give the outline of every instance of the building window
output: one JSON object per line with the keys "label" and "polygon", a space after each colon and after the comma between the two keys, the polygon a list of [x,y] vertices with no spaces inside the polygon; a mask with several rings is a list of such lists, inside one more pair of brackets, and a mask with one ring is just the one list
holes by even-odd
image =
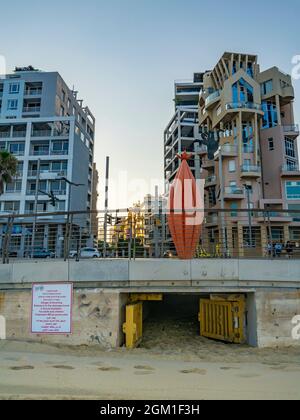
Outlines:
{"label": "building window", "polygon": [[9,147],[9,152],[14,155],[17,156],[22,156],[24,155],[25,147],[25,143],[11,143]]}
{"label": "building window", "polygon": [[297,168],[297,162],[293,160],[289,159],[286,159],[286,166],[289,171],[293,171],[295,170],[296,172]]}
{"label": "building window", "polygon": [[20,206],[20,202],[16,201],[18,202],[4,202],[4,211],[7,212],[15,213],[19,212]]}
{"label": "building window", "polygon": [[13,181],[15,182],[8,183],[6,186],[6,193],[20,193],[22,188],[22,182],[20,181]]}
{"label": "building window", "polygon": [[287,200],[300,200],[300,181],[290,181],[286,182],[286,192]]}
{"label": "building window", "polygon": [[61,116],[64,116],[65,114],[65,110],[63,106],[61,106],[61,111],[60,109]]}
{"label": "building window", "polygon": [[295,146],[294,140],[288,139],[290,138],[285,137],[285,150],[286,156],[288,156],[294,158],[296,157]]}
{"label": "building window", "polygon": [[270,151],[274,151],[275,149],[274,143],[274,139],[273,138],[269,138],[268,141],[269,152]]}
{"label": "building window", "polygon": [[238,211],[237,213],[238,207],[238,203],[232,203],[230,206],[231,210],[234,210],[231,213],[231,217],[238,217]]}
{"label": "building window", "polygon": [[263,123],[263,129],[276,127],[278,124],[278,115],[276,105],[271,102],[263,102],[262,104],[262,108],[264,112]]}
{"label": "building window", "polygon": [[262,95],[266,95],[272,92],[273,90],[273,80],[268,80],[270,81],[267,81],[261,84],[261,93]]}
{"label": "building window", "polygon": [[232,91],[233,103],[240,103],[238,102],[247,103],[253,103],[254,101],[254,91],[253,87],[242,78],[232,86]]}
{"label": "building window", "polygon": [[64,90],[62,90],[62,101],[65,102],[66,98],[66,94]]}
{"label": "building window", "polygon": [[18,108],[18,100],[16,99],[9,99],[8,102],[7,109],[10,110],[17,110]]}
{"label": "building window", "polygon": [[232,173],[236,171],[236,164],[235,160],[230,160],[229,163],[229,172]]}
{"label": "building window", "polygon": [[10,83],[9,88],[9,93],[12,94],[18,94],[20,90],[20,84],[18,83]]}

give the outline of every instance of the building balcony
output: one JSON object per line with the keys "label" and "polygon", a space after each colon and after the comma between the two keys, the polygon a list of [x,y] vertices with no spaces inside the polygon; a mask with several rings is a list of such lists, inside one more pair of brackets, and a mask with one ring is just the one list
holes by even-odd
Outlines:
{"label": "building balcony", "polygon": [[286,165],[282,166],[281,175],[283,177],[299,177],[300,179],[300,169],[299,164],[294,163],[296,164],[292,165]]}
{"label": "building balcony", "polygon": [[217,214],[212,214],[214,215],[208,215],[205,219],[205,226],[208,227],[218,226],[219,222],[219,219]]}
{"label": "building balcony", "polygon": [[241,168],[241,177],[246,178],[260,178],[261,176],[261,167],[256,165],[242,165]]}
{"label": "building balcony", "polygon": [[296,137],[299,136],[300,131],[299,130],[299,125],[297,124],[295,125],[283,125],[283,130],[285,135],[296,136]]}
{"label": "building balcony", "polygon": [[40,150],[31,150],[30,153],[31,156],[45,156],[49,155],[49,149],[45,150],[46,149],[42,149]]}
{"label": "building balcony", "polygon": [[10,138],[11,135],[10,131],[4,131],[6,132],[2,131],[4,132],[0,132],[0,138]]}
{"label": "building balcony", "polygon": [[42,94],[42,88],[33,88],[31,89],[26,89],[24,93],[24,96],[41,96]]}
{"label": "building balcony", "polygon": [[[55,196],[65,196],[67,195],[67,191],[65,190],[54,190],[52,191]],[[26,193],[27,196],[35,196],[36,193],[35,190],[27,190]],[[44,194],[41,194],[40,190],[38,196],[40,197],[44,197]]]}
{"label": "building balcony", "polygon": [[250,153],[250,154],[254,153],[254,146],[246,145],[244,145],[243,148],[243,153]]}
{"label": "building balcony", "polygon": [[284,213],[284,212],[279,211],[277,212],[272,212],[261,214],[260,213],[258,214],[256,219],[258,223],[264,223],[268,222],[275,223],[289,223],[293,222],[293,217],[291,217],[288,213]]}
{"label": "building balcony", "polygon": [[235,102],[233,103],[227,103],[226,106],[226,110],[229,111],[234,110],[234,111],[242,109],[250,110],[255,111],[259,111],[263,112],[262,110],[262,106],[259,104],[254,103],[250,102]]}
{"label": "building balcony", "polygon": [[20,139],[24,139],[26,136],[26,131],[15,131],[11,133],[10,131],[6,132],[0,132],[0,138],[7,138]]}
{"label": "building balcony", "polygon": [[32,106],[28,107],[24,107],[23,109],[23,113],[33,113],[40,112],[41,108],[40,106]]}
{"label": "building balcony", "polygon": [[206,178],[205,183],[205,188],[212,187],[210,186],[215,186],[217,183],[217,178],[214,174],[213,176],[210,176]]}
{"label": "building balcony", "polygon": [[204,159],[202,161],[202,167],[203,169],[207,169],[214,168],[215,164],[214,160]]}
{"label": "building balcony", "polygon": [[[238,155],[238,148],[236,145],[226,144],[222,146],[221,145],[221,149],[222,157],[237,157]],[[215,158],[218,159],[220,154],[220,150],[215,153]]]}
{"label": "building balcony", "polygon": [[227,200],[243,200],[245,197],[245,192],[243,188],[237,187],[233,187],[229,186],[231,187],[225,187],[224,194],[224,199]]}
{"label": "building balcony", "polygon": [[205,101],[205,108],[208,109],[215,104],[220,97],[221,93],[221,92],[219,89],[208,96]]}
{"label": "building balcony", "polygon": [[[41,170],[40,173],[40,179],[44,179],[51,178],[51,179],[57,177],[63,177],[67,176],[67,171],[65,170],[58,171],[50,170]],[[27,176],[29,178],[36,178],[37,176],[37,170],[29,170]]]}

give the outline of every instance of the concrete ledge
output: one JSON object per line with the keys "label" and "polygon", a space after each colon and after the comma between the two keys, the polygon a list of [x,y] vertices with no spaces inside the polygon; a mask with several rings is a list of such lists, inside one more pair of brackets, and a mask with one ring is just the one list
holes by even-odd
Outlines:
{"label": "concrete ledge", "polygon": [[190,261],[170,260],[165,259],[149,260],[145,259],[143,260],[130,261],[129,266],[129,278],[131,282],[142,281],[191,281],[191,268]]}
{"label": "concrete ledge", "polygon": [[162,259],[152,260],[140,259],[132,261],[117,259],[109,260],[85,260],[78,262],[74,261],[66,262],[60,260],[16,262],[8,265],[0,265],[0,286],[11,284],[15,289],[17,285],[30,284],[34,282],[55,282],[70,281],[76,284],[97,284],[102,287],[128,287],[128,285],[136,287],[156,287],[160,286],[175,287],[212,287],[255,287],[300,288],[300,260],[263,260],[205,259],[186,261]]}
{"label": "concrete ledge", "polygon": [[68,264],[62,261],[53,262],[49,261],[41,263],[36,262],[30,263],[13,264],[12,267],[13,274],[12,275],[12,283],[24,283],[47,282],[64,282],[68,281]]}
{"label": "concrete ledge", "polygon": [[0,286],[2,282],[3,283],[12,283],[13,279],[13,267],[11,264],[7,265],[2,265],[4,264],[0,265]]}
{"label": "concrete ledge", "polygon": [[105,281],[128,281],[129,277],[129,264],[128,260],[103,260],[99,261],[95,260],[88,260],[79,262],[71,261],[69,264],[69,281],[76,282],[82,282]]}
{"label": "concrete ledge", "polygon": [[260,281],[283,282],[299,282],[300,286],[300,260],[283,260],[239,260],[239,281]]}
{"label": "concrete ledge", "polygon": [[231,280],[239,280],[239,260],[221,260],[223,259],[215,260],[211,260],[208,259],[204,260],[191,260],[191,277],[192,281],[211,280]]}

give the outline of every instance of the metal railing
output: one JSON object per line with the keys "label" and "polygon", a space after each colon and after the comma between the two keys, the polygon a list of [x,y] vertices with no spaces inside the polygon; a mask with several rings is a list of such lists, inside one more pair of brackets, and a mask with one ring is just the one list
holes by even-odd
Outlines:
{"label": "metal railing", "polygon": [[282,172],[300,172],[300,168],[299,164],[296,163],[292,165],[283,165],[282,170]]}
{"label": "metal railing", "polygon": [[261,172],[261,167],[256,165],[242,165],[241,168],[241,172],[247,172],[245,173],[253,172],[257,172],[257,173]]}
{"label": "metal railing", "polygon": [[[133,259],[142,258],[162,258],[177,259],[177,252],[168,229],[168,215],[166,209],[156,214],[152,212],[144,212],[140,209],[103,211],[93,212],[51,212],[47,203],[38,202],[38,208],[47,207],[47,211],[35,214],[27,210],[25,215],[0,212],[0,249],[3,264],[11,261],[16,263],[28,259],[40,260],[55,259],[71,260],[117,258]],[[229,210],[216,210],[212,209],[192,211],[184,214],[188,219],[185,244],[188,248],[194,234],[193,220],[197,224],[197,216],[203,216],[201,234],[194,255],[194,259],[209,258],[287,258],[300,259],[300,210],[289,211],[278,209],[260,210],[262,209],[242,210],[233,208]],[[103,237],[108,238],[105,245]],[[181,214],[180,210],[173,213]]]}
{"label": "metal railing", "polygon": [[226,110],[243,109],[249,109],[253,110],[262,111],[262,106],[259,104],[254,103],[250,102],[237,102],[233,103],[227,103],[226,106]]}
{"label": "metal railing", "polygon": [[42,93],[42,88],[32,88],[34,89],[29,89],[25,90],[24,95],[27,96],[32,96],[41,95]]}
{"label": "metal railing", "polygon": [[24,113],[29,113],[40,112],[41,108],[40,106],[34,106],[30,107],[24,107],[23,110]]}
{"label": "metal railing", "polygon": [[286,133],[290,132],[299,133],[299,125],[297,124],[293,124],[295,125],[283,125],[283,131]]}

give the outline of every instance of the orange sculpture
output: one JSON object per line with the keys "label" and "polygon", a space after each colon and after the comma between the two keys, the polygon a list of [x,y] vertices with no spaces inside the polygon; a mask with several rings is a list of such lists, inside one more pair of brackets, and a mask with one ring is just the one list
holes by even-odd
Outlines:
{"label": "orange sculpture", "polygon": [[201,228],[204,218],[204,202],[201,188],[199,188],[187,162],[193,156],[184,152],[181,156],[178,155],[182,162],[174,182],[171,187],[169,196],[168,211],[168,221],[169,227],[177,252],[179,258],[185,260],[193,258],[201,236]]}

